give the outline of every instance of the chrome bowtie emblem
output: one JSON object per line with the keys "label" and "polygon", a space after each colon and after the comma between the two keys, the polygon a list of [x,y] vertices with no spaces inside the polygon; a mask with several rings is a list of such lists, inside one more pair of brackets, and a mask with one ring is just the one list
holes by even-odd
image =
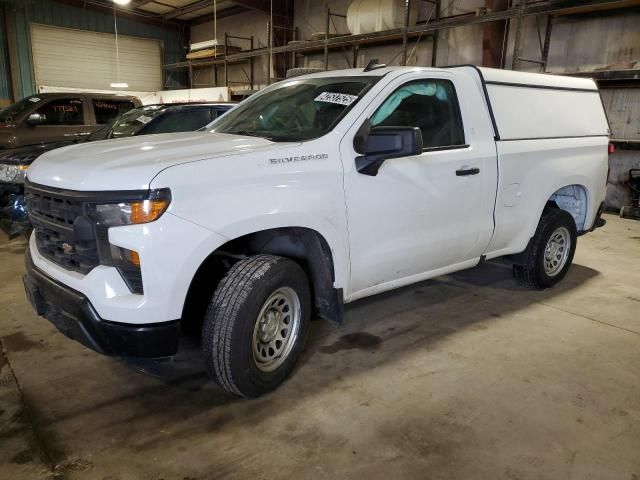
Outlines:
{"label": "chrome bowtie emblem", "polygon": [[62,244],[62,249],[66,255],[72,252],[73,250],[73,246],[66,242]]}

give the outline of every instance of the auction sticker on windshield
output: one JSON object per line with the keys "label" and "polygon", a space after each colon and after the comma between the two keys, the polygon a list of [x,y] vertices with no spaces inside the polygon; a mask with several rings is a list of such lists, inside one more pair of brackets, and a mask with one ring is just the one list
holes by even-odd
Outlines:
{"label": "auction sticker on windshield", "polygon": [[142,115],[135,119],[139,122],[146,125],[148,123],[154,118],[150,117],[147,117],[149,116]]}
{"label": "auction sticker on windshield", "polygon": [[341,105],[348,106],[358,99],[358,97],[353,95],[346,94],[340,93],[324,92],[314,99],[317,102],[321,102],[332,103]]}

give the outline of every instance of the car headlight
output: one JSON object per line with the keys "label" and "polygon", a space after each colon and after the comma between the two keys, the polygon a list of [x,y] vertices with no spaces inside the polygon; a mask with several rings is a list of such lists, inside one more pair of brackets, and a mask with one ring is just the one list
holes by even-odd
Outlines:
{"label": "car headlight", "polygon": [[167,209],[171,201],[170,189],[158,189],[150,192],[146,199],[139,199],[114,203],[91,203],[87,205],[88,216],[94,225],[100,263],[103,265],[116,267],[130,289],[134,293],[143,294],[143,289],[140,257],[138,252],[110,244],[108,236],[109,227],[114,227],[149,223],[159,219]]}
{"label": "car headlight", "polygon": [[28,167],[28,165],[18,165],[0,164],[0,182],[11,183],[24,183],[24,181]]}
{"label": "car headlight", "polygon": [[148,199],[122,202],[116,203],[94,204],[89,206],[89,216],[98,226],[111,227],[149,223],[158,219],[167,209],[171,201],[170,191],[167,189],[159,189],[151,191]]}

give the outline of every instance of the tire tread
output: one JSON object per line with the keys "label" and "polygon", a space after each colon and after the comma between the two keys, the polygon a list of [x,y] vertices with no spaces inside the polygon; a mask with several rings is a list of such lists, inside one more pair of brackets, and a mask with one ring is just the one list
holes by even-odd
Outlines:
{"label": "tire tread", "polygon": [[[562,217],[570,216],[570,214],[561,209],[553,208],[549,208],[544,211],[532,240],[530,248],[523,264],[513,264],[513,276],[518,284],[529,289],[538,290],[548,288],[539,277],[536,264],[541,247],[545,249],[546,243],[542,238],[549,225],[557,221]],[[575,223],[574,225],[574,233],[575,231]],[[572,216],[571,221],[573,222]]]}
{"label": "tire tread", "polygon": [[232,266],[217,287],[207,313],[207,317],[212,316],[217,321],[204,323],[202,341],[203,345],[219,345],[223,346],[214,350],[213,355],[205,355],[205,362],[208,370],[215,380],[223,389],[241,396],[246,396],[235,383],[231,371],[231,333],[240,309],[249,296],[254,285],[273,265],[285,259],[272,255],[261,254],[241,260]]}

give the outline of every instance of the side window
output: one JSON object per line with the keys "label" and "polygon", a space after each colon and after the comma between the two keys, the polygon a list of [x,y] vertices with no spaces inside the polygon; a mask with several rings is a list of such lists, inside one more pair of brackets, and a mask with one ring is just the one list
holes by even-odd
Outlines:
{"label": "side window", "polygon": [[400,87],[388,97],[371,118],[371,125],[376,126],[412,126],[421,128],[423,140],[423,148],[428,149],[442,147],[461,146],[465,144],[464,132],[459,105],[453,83],[447,80],[432,79],[410,82]]}
{"label": "side window", "polygon": [[93,99],[92,102],[94,110],[96,122],[99,126],[107,123],[117,116],[134,108],[134,104],[130,101],[126,101],[98,99]]}
{"label": "side window", "polygon": [[84,125],[83,99],[77,98],[64,98],[62,99],[54,99],[37,109],[36,113],[43,119],[41,125]]}
{"label": "side window", "polygon": [[233,107],[230,106],[226,107],[216,107],[216,112],[214,116],[214,118],[221,116],[232,108]]}
{"label": "side window", "polygon": [[211,121],[215,120],[218,116],[222,115],[223,111],[223,110],[216,108],[212,108],[210,111],[210,115]]}

